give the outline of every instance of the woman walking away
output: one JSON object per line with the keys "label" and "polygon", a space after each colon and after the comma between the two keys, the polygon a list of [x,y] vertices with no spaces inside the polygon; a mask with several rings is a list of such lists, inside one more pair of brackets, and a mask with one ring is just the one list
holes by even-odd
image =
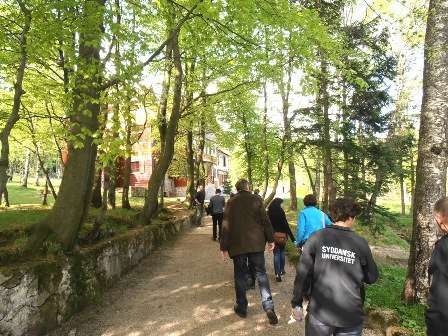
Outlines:
{"label": "woman walking away", "polygon": [[430,283],[428,303],[428,307],[426,314],[427,336],[438,336],[447,335],[448,327],[448,267],[446,261],[448,254],[448,197],[443,197],[436,202],[434,206],[434,219],[441,230],[444,234],[436,243],[429,262],[428,271],[430,279]]}
{"label": "woman walking away", "polygon": [[307,194],[303,200],[305,207],[300,213],[298,219],[297,226],[296,245],[300,251],[303,246],[312,233],[323,228],[332,224],[332,223],[328,216],[323,212],[317,208],[317,197],[313,194]]}
{"label": "woman walking away", "polygon": [[[295,239],[287,221],[285,213],[281,206],[283,199],[279,198],[275,198],[271,203],[268,208],[268,215],[274,231],[276,233],[283,233],[290,237],[290,238],[294,244]],[[274,250],[274,266],[276,277],[276,282],[282,282],[281,275],[285,274],[285,248],[287,239],[286,237],[284,244],[280,244],[276,243]]]}

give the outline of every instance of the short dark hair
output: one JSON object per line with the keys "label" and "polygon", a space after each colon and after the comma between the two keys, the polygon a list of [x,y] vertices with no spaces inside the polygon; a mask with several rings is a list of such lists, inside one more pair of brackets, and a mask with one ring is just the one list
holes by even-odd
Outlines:
{"label": "short dark hair", "polygon": [[249,190],[249,182],[247,180],[243,179],[240,179],[236,182],[235,187],[238,192],[242,190]]}
{"label": "short dark hair", "polygon": [[217,188],[215,192],[216,193],[221,193],[221,189]]}
{"label": "short dark hair", "polygon": [[345,221],[351,218],[355,218],[361,211],[361,207],[354,199],[349,197],[339,198],[335,200],[332,204],[330,204],[329,210],[329,214],[331,218],[333,223],[341,221]]}
{"label": "short dark hair", "polygon": [[434,212],[439,215],[443,217],[444,220],[448,219],[448,197],[443,197],[436,201],[436,202],[434,205]]}
{"label": "short dark hair", "polygon": [[317,200],[316,195],[313,194],[309,194],[304,197],[303,202],[305,206],[316,206],[317,204]]}

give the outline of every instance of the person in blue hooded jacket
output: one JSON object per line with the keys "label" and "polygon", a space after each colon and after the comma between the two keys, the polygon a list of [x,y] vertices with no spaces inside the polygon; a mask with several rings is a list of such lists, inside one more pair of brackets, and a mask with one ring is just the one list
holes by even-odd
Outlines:
{"label": "person in blue hooded jacket", "polygon": [[295,243],[297,247],[301,249],[311,234],[314,232],[332,224],[332,223],[328,216],[323,212],[317,208],[317,197],[313,194],[309,194],[304,197],[303,203],[304,202],[305,207],[300,213],[298,218],[297,227],[297,232],[296,239]]}

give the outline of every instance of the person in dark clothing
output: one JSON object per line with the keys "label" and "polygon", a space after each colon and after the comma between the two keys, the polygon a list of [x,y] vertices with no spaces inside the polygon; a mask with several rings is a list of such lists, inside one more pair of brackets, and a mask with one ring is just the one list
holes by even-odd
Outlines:
{"label": "person in dark clothing", "polygon": [[352,198],[338,198],[330,207],[330,215],[334,224],[321,230],[314,232],[309,238],[304,246],[297,270],[294,286],[292,304],[292,317],[301,322],[303,316],[301,308],[304,295],[308,291],[306,277],[310,276],[311,295],[307,310],[305,329],[305,336],[327,336],[334,335],[355,336],[362,335],[364,315],[363,305],[365,296],[364,283],[371,284],[378,280],[378,269],[373,259],[371,251],[366,241],[350,229],[355,221],[355,216],[361,211],[359,206]]}
{"label": "person in dark clothing", "polygon": [[196,209],[196,226],[198,227],[202,226],[201,222],[203,214],[204,208],[205,197],[204,186],[200,185],[195,195],[194,202]]}
{"label": "person in dark clothing", "polygon": [[224,196],[221,195],[221,190],[216,188],[215,195],[210,198],[209,208],[211,209],[211,212],[213,224],[213,231],[212,238],[215,242],[218,239],[219,242],[221,235],[222,224],[225,204],[226,204]]}
{"label": "person in dark clothing", "polygon": [[266,273],[264,252],[267,242],[270,251],[274,250],[274,236],[271,224],[262,202],[260,198],[249,191],[249,181],[242,179],[235,184],[238,194],[231,198],[226,205],[220,247],[223,261],[227,255],[233,260],[234,268],[234,279],[236,299],[236,304],[233,311],[242,318],[246,318],[248,304],[246,292],[247,257],[251,260],[254,266],[262,300],[262,306],[266,314],[270,324],[278,324],[278,319],[274,309],[274,304],[269,284],[269,280]]}
{"label": "person in dark clothing", "polygon": [[426,319],[427,333],[428,336],[442,336],[447,335],[448,329],[448,267],[446,261],[448,257],[448,197],[443,197],[436,202],[434,206],[434,217],[437,224],[444,234],[436,243],[428,265],[428,269],[430,284],[428,302],[428,308],[425,314]]}
{"label": "person in dark clothing", "polygon": [[[279,198],[275,198],[270,204],[268,208],[268,214],[271,224],[273,228],[274,232],[279,232],[286,233],[294,244],[295,239],[293,235],[286,217],[285,211],[282,209],[281,204],[283,203],[283,199]],[[285,274],[285,245],[280,245],[276,244],[274,250],[274,268],[277,282],[282,282],[281,275]]]}

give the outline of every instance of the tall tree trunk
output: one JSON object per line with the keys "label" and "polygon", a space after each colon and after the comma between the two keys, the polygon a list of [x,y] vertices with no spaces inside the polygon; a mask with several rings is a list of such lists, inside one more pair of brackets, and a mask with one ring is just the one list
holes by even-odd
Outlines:
{"label": "tall tree trunk", "polygon": [[[128,116],[126,120],[126,154],[123,175],[122,203],[122,209],[131,209],[129,198],[130,182],[131,171],[132,155],[132,145],[131,141],[132,129],[132,120],[130,110],[130,104],[128,103],[124,106],[126,106],[126,115]],[[130,97],[128,97],[128,102],[130,101]]]}
{"label": "tall tree trunk", "polygon": [[203,157],[205,145],[205,123],[204,119],[202,114],[199,124],[197,147],[195,153],[196,151],[195,162],[195,173],[197,180],[197,184],[198,186],[205,183],[204,182],[206,177],[205,174],[204,158]]}
{"label": "tall tree trunk", "polygon": [[195,195],[195,177],[194,158],[193,141],[193,137],[192,124],[190,129],[187,133],[187,144],[186,148],[187,154],[187,193],[186,197],[187,197],[186,201],[190,208],[195,208],[193,203]]}
{"label": "tall tree trunk", "polygon": [[412,147],[410,149],[410,158],[411,160],[410,167],[411,172],[410,170],[411,177],[410,175],[411,188],[410,193],[411,191],[410,213],[412,216],[414,207],[415,191],[415,170],[414,157],[414,153]]}
{"label": "tall tree trunk", "polygon": [[109,168],[108,170],[109,174],[109,178],[107,192],[107,198],[108,202],[112,209],[116,209],[116,187],[117,173],[117,169],[118,161],[113,161],[113,162],[109,164]]}
{"label": "tall tree trunk", "polygon": [[[301,153],[302,161],[303,159],[305,169],[307,173],[312,191],[315,196],[318,197],[317,192],[316,186],[313,180],[312,174],[310,169],[307,163],[305,156],[302,154]],[[316,177],[316,182],[317,180],[317,175]]]}
{"label": "tall tree trunk", "polygon": [[293,146],[291,136],[291,124],[293,117],[289,117],[290,98],[292,75],[292,56],[289,55],[286,70],[284,77],[286,77],[286,84],[283,77],[281,81],[279,87],[282,100],[282,107],[283,121],[285,144],[285,148],[287,152],[288,158],[289,181],[290,189],[290,210],[297,210],[296,180]]}
{"label": "tall tree trunk", "polygon": [[36,161],[35,172],[35,186],[40,186],[40,166],[38,158]]}
{"label": "tall tree trunk", "polygon": [[168,125],[165,140],[164,149],[161,153],[160,159],[152,173],[152,174],[148,182],[148,191],[142,211],[143,223],[149,224],[152,216],[157,212],[158,208],[157,197],[160,185],[164,178],[174,154],[174,142],[176,133],[181,115],[181,108],[180,108],[182,93],[182,79],[183,73],[179,49],[178,38],[179,32],[177,32],[171,41],[173,48],[174,80],[173,101],[171,114]]}
{"label": "tall tree trunk", "polygon": [[28,148],[26,151],[24,169],[24,174],[23,174],[21,187],[26,188],[27,188],[28,178],[29,178],[30,166],[31,151]]}
{"label": "tall tree trunk", "polygon": [[318,153],[318,156],[316,160],[316,171],[315,188],[315,192],[316,198],[318,201],[318,203],[322,204],[321,195],[321,170],[322,162],[321,157]]}
{"label": "tall tree trunk", "polygon": [[[90,0],[83,3],[82,15],[81,19],[89,18],[90,25],[79,36],[79,63],[76,72],[73,76],[74,80],[73,95],[73,111],[70,117],[71,126],[70,133],[75,140],[68,141],[68,155],[67,162],[60,186],[58,197],[49,215],[43,222],[30,241],[31,247],[38,247],[47,234],[46,228],[54,232],[66,250],[71,250],[75,243],[79,233],[87,218],[92,192],[95,168],[95,160],[97,152],[97,146],[90,134],[95,134],[99,127],[98,119],[100,112],[100,91],[102,69],[100,65],[100,54],[102,35],[104,8],[105,0]],[[83,133],[84,128],[90,133],[82,137],[77,136]],[[95,25],[91,22],[93,17],[97,18]]]}
{"label": "tall tree trunk", "polygon": [[246,170],[247,174],[247,179],[251,188],[253,187],[253,170],[252,166],[253,156],[253,152],[250,139],[251,130],[250,130],[246,116],[243,111],[241,114],[241,118],[243,126],[244,146],[247,162]]}
{"label": "tall tree trunk", "polygon": [[284,135],[282,139],[280,158],[279,156],[279,158],[277,164],[277,170],[272,187],[272,190],[270,194],[264,200],[264,204],[267,205],[273,200],[276,194],[276,192],[281,175],[285,158],[284,160],[286,149],[286,140]]}
{"label": "tall tree trunk", "polygon": [[103,170],[99,169],[96,174],[96,176],[92,193],[91,202],[91,206],[100,209],[103,201],[102,198],[102,178]]}
{"label": "tall tree trunk", "polygon": [[1,145],[0,158],[0,200],[2,199],[2,195],[5,194],[6,205],[9,206],[7,187],[8,176],[7,172],[9,167],[9,135],[16,122],[20,119],[19,111],[21,102],[21,96],[25,93],[22,86],[27,62],[27,35],[31,27],[31,13],[22,1],[17,1],[24,16],[24,20],[22,29],[19,40],[20,58],[18,66],[14,86],[14,92],[13,105],[9,116],[3,128],[0,132],[0,141]]}
{"label": "tall tree trunk", "polygon": [[131,169],[131,165],[132,161],[131,160],[131,156],[129,156],[125,158],[125,163],[124,168],[123,179],[122,200],[122,208],[125,209],[131,209],[131,207],[129,199],[130,181]]}
{"label": "tall tree trunk", "polygon": [[267,83],[265,78],[263,85],[264,102],[263,119],[263,152],[264,160],[263,164],[264,180],[262,196],[263,200],[266,196],[267,190],[269,183],[269,174],[270,160],[268,143],[267,136],[268,115],[267,100],[268,100],[267,93]]}
{"label": "tall tree trunk", "polygon": [[423,90],[422,109],[420,117],[420,125],[417,166],[416,173],[416,185],[413,218],[413,227],[407,276],[404,289],[404,297],[407,303],[424,302],[427,298],[429,282],[427,269],[430,256],[439,231],[438,227],[432,216],[434,203],[441,197],[446,195],[446,189],[448,125],[448,107],[446,101],[448,94],[448,20],[448,7],[446,1],[436,0],[430,0],[428,13],[425,43],[425,56],[423,82]]}
{"label": "tall tree trunk", "polygon": [[330,136],[329,100],[328,87],[328,82],[327,78],[328,74],[327,68],[325,60],[322,60],[321,77],[321,81],[320,85],[321,91],[320,96],[322,100],[322,104],[324,125],[324,158],[323,173],[324,177],[323,200],[323,211],[328,212],[330,202],[333,189],[333,177],[332,152],[332,148]]}
{"label": "tall tree trunk", "polygon": [[43,189],[42,196],[42,203],[40,203],[44,206],[48,205],[48,203],[47,198],[49,189],[48,186],[48,178],[45,182],[44,191]]}
{"label": "tall tree trunk", "polygon": [[401,211],[402,215],[405,215],[406,213],[406,205],[405,201],[406,197],[406,187],[404,179],[403,162],[403,161],[400,157],[400,165],[399,169],[400,169],[399,175],[400,181],[400,186],[401,206]]}

